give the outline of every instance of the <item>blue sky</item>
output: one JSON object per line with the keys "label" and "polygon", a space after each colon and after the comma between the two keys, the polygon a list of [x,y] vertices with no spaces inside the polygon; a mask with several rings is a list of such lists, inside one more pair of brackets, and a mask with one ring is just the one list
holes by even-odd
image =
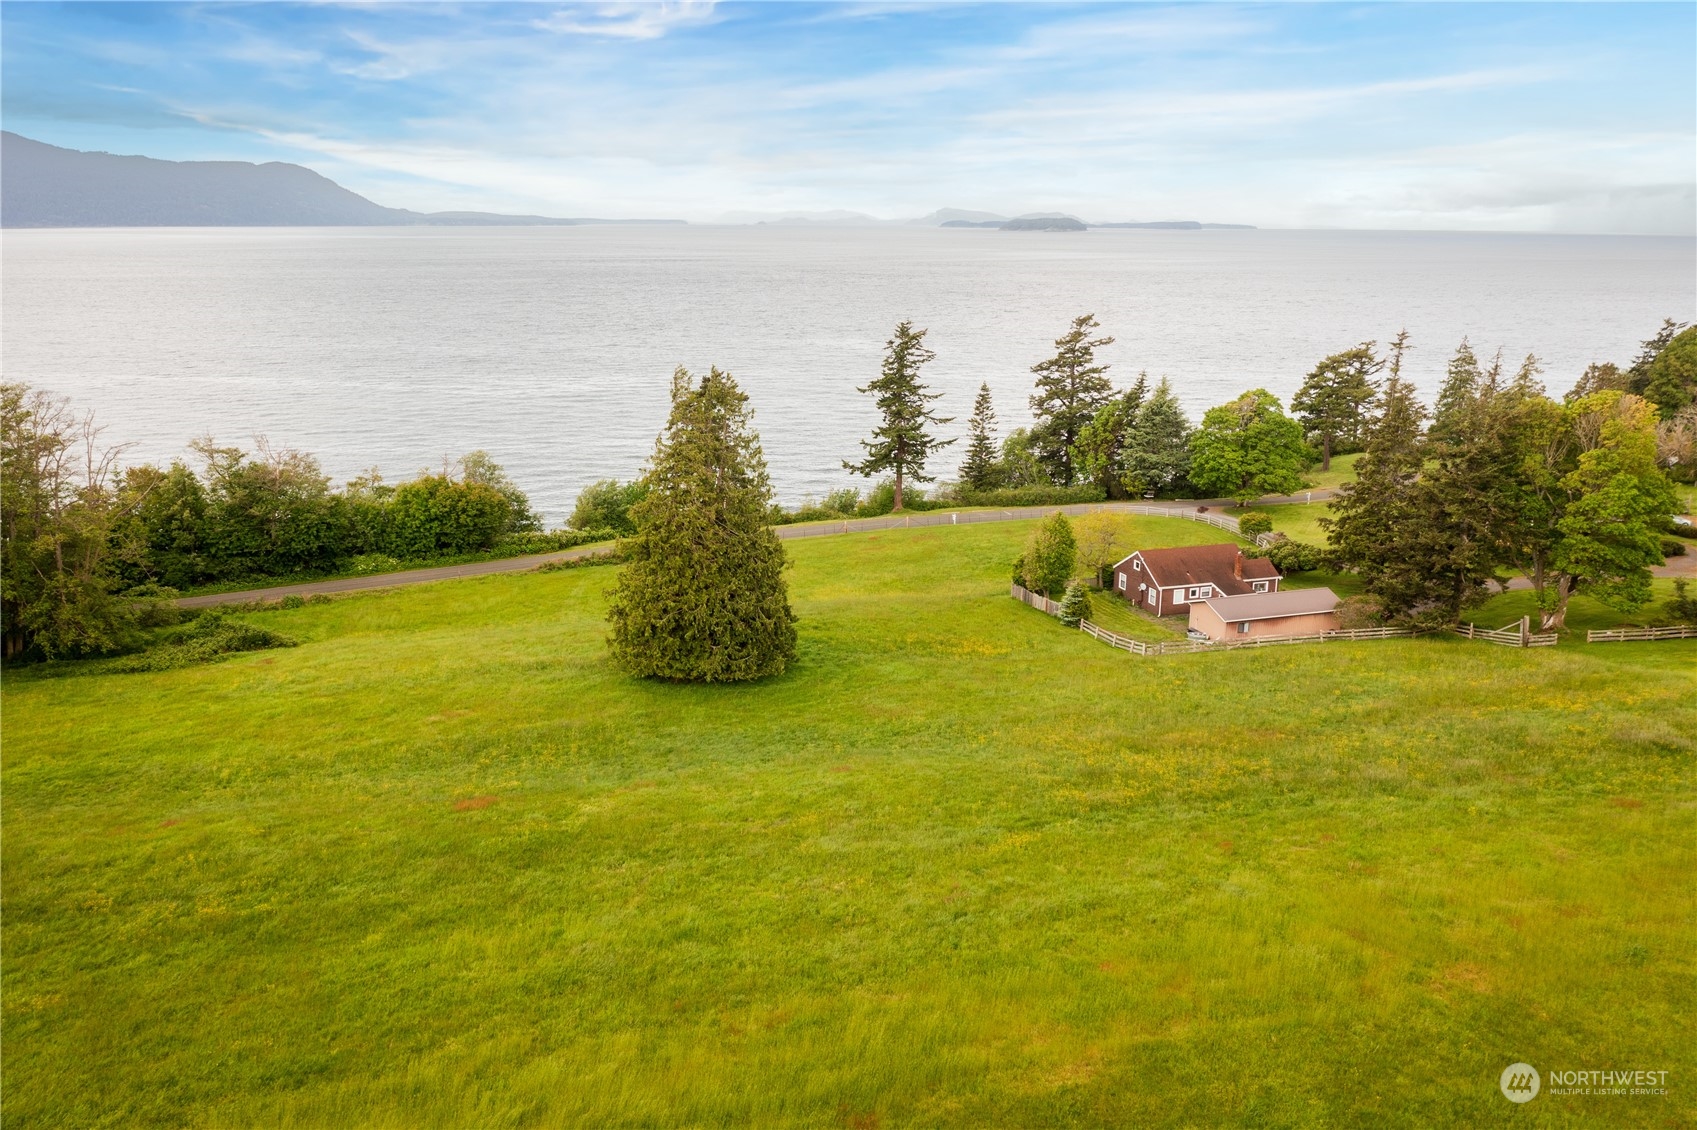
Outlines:
{"label": "blue sky", "polygon": [[179,159],[287,160],[305,164],[382,203],[424,210],[468,208],[553,214],[713,219],[725,214],[848,209],[893,219],[948,206],[1002,212],[1062,210],[1095,220],[1193,218],[1268,226],[1518,230],[1691,234],[1697,218],[1697,4],[1526,4],[1118,5],[712,3],[679,1],[647,4],[4,4],[4,127],[54,144]]}

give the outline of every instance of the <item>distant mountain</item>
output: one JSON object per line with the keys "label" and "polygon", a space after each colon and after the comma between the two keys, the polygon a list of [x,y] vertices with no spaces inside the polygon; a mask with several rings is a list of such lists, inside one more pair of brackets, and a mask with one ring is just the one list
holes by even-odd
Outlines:
{"label": "distant mountain", "polygon": [[175,161],[63,149],[8,132],[0,132],[0,227],[528,225],[565,225],[605,221],[469,212],[420,213],[381,206],[304,167],[281,162]]}
{"label": "distant mountain", "polygon": [[949,220],[937,225],[942,228],[984,228],[999,229],[1009,220],[994,220],[982,221],[958,220]]}
{"label": "distant mountain", "polygon": [[867,214],[839,209],[820,212],[796,212],[762,213],[741,211],[727,213],[719,217],[719,222],[727,224],[758,224],[807,226],[812,225],[834,226],[847,225],[855,226],[889,223]]}

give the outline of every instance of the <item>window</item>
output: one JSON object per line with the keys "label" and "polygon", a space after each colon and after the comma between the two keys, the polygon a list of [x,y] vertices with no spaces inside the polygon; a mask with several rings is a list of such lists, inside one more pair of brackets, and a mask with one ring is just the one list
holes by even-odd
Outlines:
{"label": "window", "polygon": [[1211,586],[1205,585],[1190,588],[1188,595],[1191,600],[1203,599],[1211,595]]}
{"label": "window", "polygon": [[1133,570],[1141,571],[1141,559],[1133,559]]}
{"label": "window", "polygon": [[1253,591],[1258,592],[1264,592],[1268,591],[1268,583],[1264,581],[1253,582]]}
{"label": "window", "polygon": [[1123,592],[1127,587],[1127,577],[1123,572],[1118,575],[1118,588]]}
{"label": "window", "polygon": [[1249,630],[1249,623],[1248,621],[1237,623],[1236,628],[1237,632],[1241,634],[1247,634]]}

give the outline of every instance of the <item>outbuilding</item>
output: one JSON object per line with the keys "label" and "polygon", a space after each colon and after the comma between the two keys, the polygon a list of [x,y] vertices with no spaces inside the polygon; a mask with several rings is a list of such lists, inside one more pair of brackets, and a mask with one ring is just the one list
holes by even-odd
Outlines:
{"label": "outbuilding", "polygon": [[1338,629],[1339,621],[1336,609],[1340,599],[1331,589],[1322,587],[1232,596],[1210,597],[1190,605],[1189,628],[1216,640],[1223,640],[1273,636],[1309,635]]}

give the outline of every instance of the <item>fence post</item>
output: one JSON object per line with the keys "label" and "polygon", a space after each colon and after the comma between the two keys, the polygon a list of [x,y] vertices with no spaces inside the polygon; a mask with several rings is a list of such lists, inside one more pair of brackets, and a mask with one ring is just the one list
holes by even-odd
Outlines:
{"label": "fence post", "polygon": [[1523,616],[1521,620],[1520,629],[1520,647],[1525,648],[1530,647],[1530,629],[1529,624],[1530,620],[1530,616]]}

